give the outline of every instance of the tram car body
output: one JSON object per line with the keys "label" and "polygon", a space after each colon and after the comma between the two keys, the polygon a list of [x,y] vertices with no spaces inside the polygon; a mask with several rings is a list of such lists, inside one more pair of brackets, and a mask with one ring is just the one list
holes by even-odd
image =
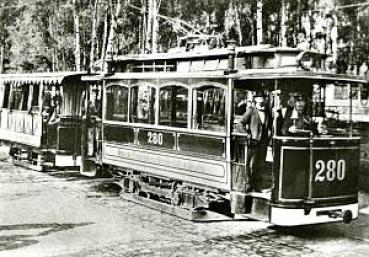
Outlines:
{"label": "tram car body", "polygon": [[[247,47],[176,53],[144,55],[116,58],[107,65],[112,69],[102,80],[103,99],[100,146],[102,152],[97,156],[83,156],[82,172],[95,174],[97,169],[110,172],[122,189],[123,197],[177,215],[194,220],[221,219],[225,217],[263,219],[280,226],[291,226],[343,221],[347,222],[358,217],[358,191],[357,186],[360,138],[353,133],[351,124],[330,119],[329,126],[324,124],[324,133],[316,132],[326,118],[324,93],[330,86],[345,84],[355,87],[365,85],[365,81],[354,76],[338,75],[322,69],[326,57],[317,53],[287,48],[265,47],[260,48]],[[262,92],[266,95],[270,113],[279,105],[281,91],[293,100],[296,95],[306,98],[310,116],[310,129],[297,133],[278,134],[275,128],[268,144],[268,162],[264,162],[262,167],[263,187],[263,192],[249,192],[245,190],[248,148],[252,146],[246,135],[238,132],[236,127],[244,112],[238,103],[256,92]],[[95,79],[87,76],[86,81]]]}
{"label": "tram car body", "polygon": [[83,73],[69,72],[61,72],[57,73],[38,73],[16,74],[1,74],[0,79],[0,140],[10,145],[11,147],[10,153],[15,164],[41,171],[51,168],[62,167],[79,166],[81,149],[81,122],[83,103],[84,102],[83,95],[85,91],[85,84],[80,79]]}

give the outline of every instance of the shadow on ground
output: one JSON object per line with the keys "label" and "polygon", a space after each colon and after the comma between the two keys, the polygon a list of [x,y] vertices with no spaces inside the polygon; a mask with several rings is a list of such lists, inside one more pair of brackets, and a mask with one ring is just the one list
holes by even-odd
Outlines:
{"label": "shadow on ground", "polygon": [[[4,225],[0,226],[0,246],[0,251],[12,250],[36,244],[39,242],[38,237],[46,236],[50,234],[62,231],[74,229],[76,227],[86,226],[94,223],[90,222],[83,223],[66,223],[62,224],[58,223],[40,224],[24,224],[8,225]],[[34,233],[30,232],[30,230],[34,230]],[[5,233],[9,235],[1,235]]]}

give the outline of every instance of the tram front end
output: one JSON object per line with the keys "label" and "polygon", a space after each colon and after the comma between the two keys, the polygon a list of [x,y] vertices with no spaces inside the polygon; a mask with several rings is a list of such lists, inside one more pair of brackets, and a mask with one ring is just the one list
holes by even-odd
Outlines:
{"label": "tram front end", "polygon": [[360,137],[333,137],[329,136],[293,137],[287,137],[281,136],[274,138],[274,160],[273,171],[275,183],[272,196],[270,210],[270,222],[276,225],[285,226],[292,226],[336,222],[343,222],[347,223],[358,217],[358,173],[359,171]]}

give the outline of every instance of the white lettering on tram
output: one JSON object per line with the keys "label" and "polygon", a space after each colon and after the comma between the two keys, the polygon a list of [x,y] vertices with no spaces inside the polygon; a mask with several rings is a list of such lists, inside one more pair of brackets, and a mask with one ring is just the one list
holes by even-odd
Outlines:
{"label": "white lettering on tram", "polygon": [[152,132],[148,132],[147,134],[148,138],[147,142],[150,144],[157,145],[162,145],[163,143],[163,134],[161,133]]}
{"label": "white lettering on tram", "polygon": [[315,182],[322,182],[327,181],[331,182],[335,180],[341,181],[345,179],[346,171],[346,161],[342,159],[341,159],[337,161],[335,160],[329,160],[326,162],[322,160],[320,160],[316,161],[315,166],[317,173],[315,177]]}

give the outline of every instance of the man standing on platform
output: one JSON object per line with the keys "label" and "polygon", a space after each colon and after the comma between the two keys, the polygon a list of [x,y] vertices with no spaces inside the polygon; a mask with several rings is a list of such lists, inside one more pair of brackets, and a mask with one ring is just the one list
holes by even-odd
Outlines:
{"label": "man standing on platform", "polygon": [[256,191],[257,192],[261,192],[262,186],[262,167],[265,162],[267,147],[270,140],[272,123],[271,118],[266,107],[266,97],[263,95],[255,95],[253,101],[252,106],[247,108],[243,116],[237,125],[238,132],[246,134],[249,140],[247,149],[246,170],[246,192]]}

